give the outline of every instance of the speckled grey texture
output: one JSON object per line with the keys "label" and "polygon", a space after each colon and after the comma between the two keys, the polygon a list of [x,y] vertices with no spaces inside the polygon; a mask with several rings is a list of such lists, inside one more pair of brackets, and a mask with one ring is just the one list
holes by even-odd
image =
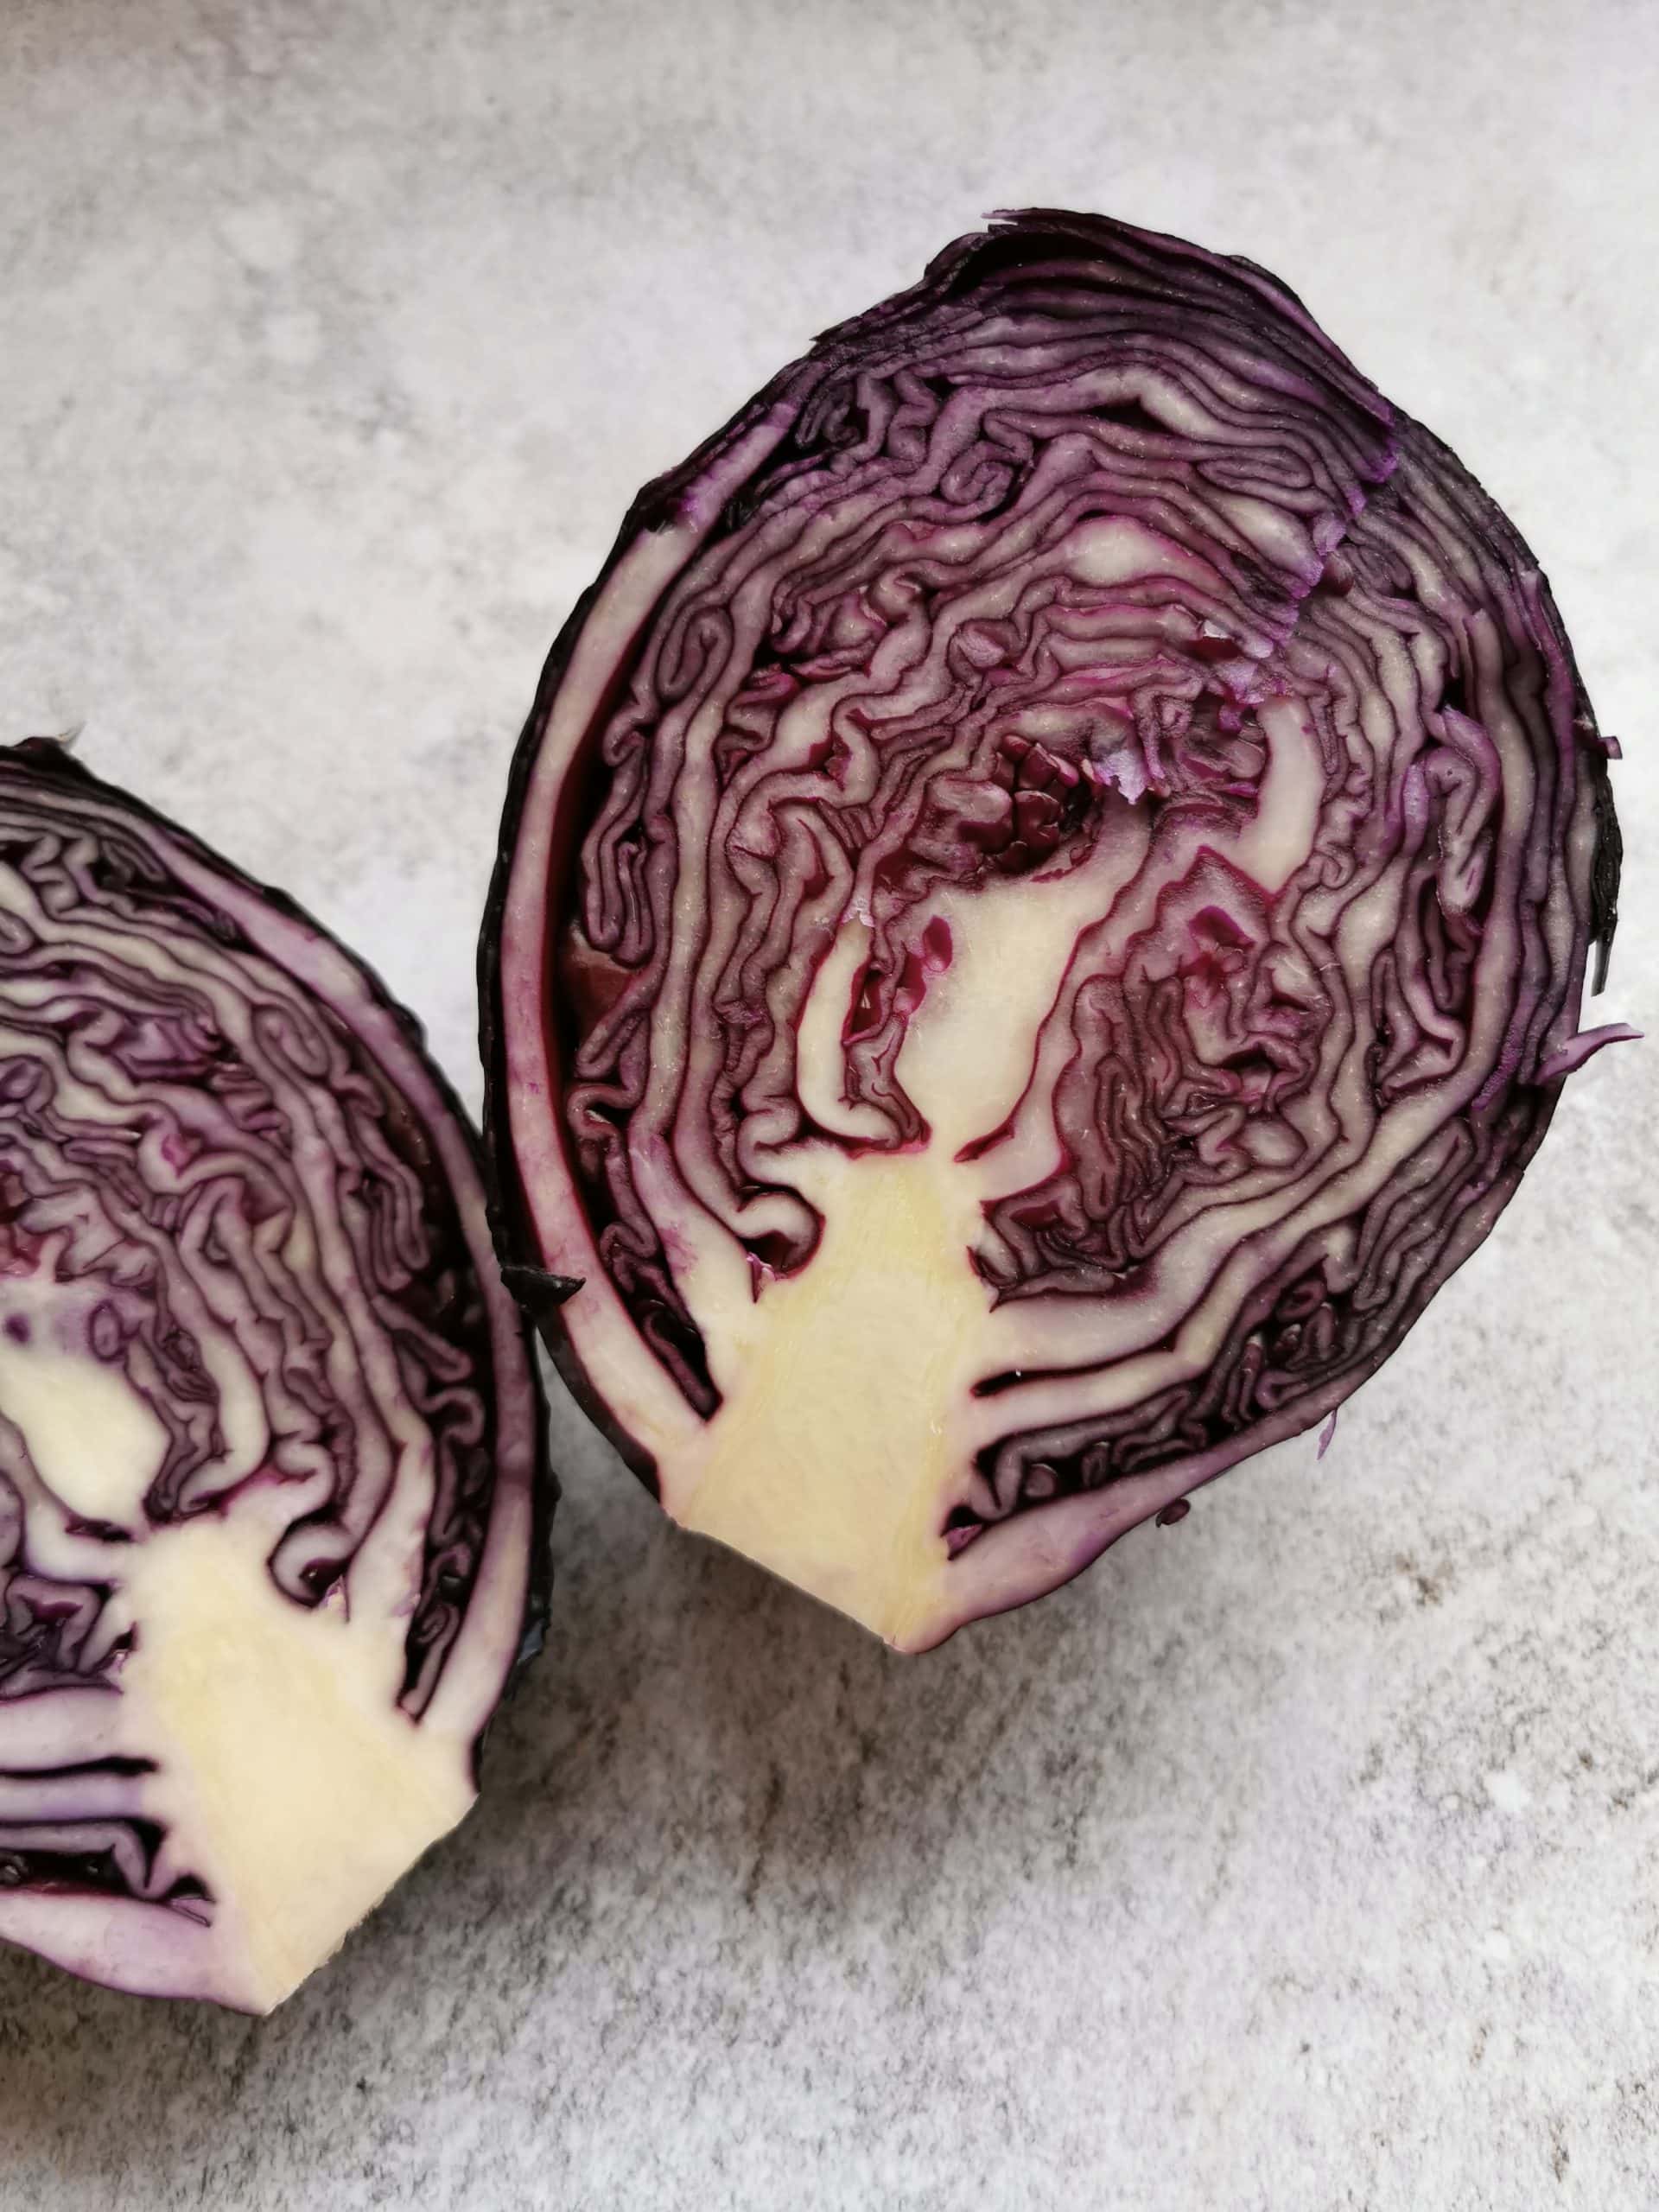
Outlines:
{"label": "speckled grey texture", "polygon": [[[317,1980],[265,2025],[108,1997],[0,1952],[0,2204],[8,2212],[664,2207],[1416,2212],[1650,2206],[1659,2171],[1659,1492],[1654,1319],[1659,1046],[1609,1054],[1575,1080],[1522,1197],[1391,1367],[1348,1408],[1324,1462],[1306,1439],[1225,1479],[1177,1529],[1141,1531],[1061,1595],[912,1662],[665,1524],[563,1408],[560,1582],[550,1654],[493,1739],[486,1802]],[[1541,547],[1605,723],[1626,740],[1618,791],[1633,860],[1607,1017],[1659,1024],[1655,920],[1656,522],[1659,20],[1648,7],[1001,0],[536,5],[10,0],[0,13],[0,720],[7,735],[84,723],[86,755],[316,907],[427,1014],[439,1053],[475,1099],[471,957],[506,757],[547,643],[640,480],[677,457],[821,326],[913,277],[930,251],[999,203],[1090,205],[1247,252],[1288,278],[1370,372],[1461,450]]]}

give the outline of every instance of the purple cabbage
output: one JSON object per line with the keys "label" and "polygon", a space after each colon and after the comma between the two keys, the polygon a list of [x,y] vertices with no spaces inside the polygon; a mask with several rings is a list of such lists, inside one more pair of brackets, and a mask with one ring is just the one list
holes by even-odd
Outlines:
{"label": "purple cabbage", "polygon": [[546,1603],[545,1521],[552,1503],[539,1392],[521,1320],[494,1268],[474,1138],[412,1020],[358,962],[296,908],[41,740],[0,751],[0,1935],[110,1986],[266,2011],[289,1992],[473,1801],[480,1738],[518,1662],[537,1645]]}
{"label": "purple cabbage", "polygon": [[1599,987],[1615,926],[1620,852],[1609,758],[1542,574],[1514,527],[1452,455],[1352,367],[1287,289],[1257,266],[1095,217],[1036,211],[949,245],[916,287],[829,333],[682,466],[645,489],[554,650],[516,764],[480,968],[499,1249],[574,1388],[677,1520],[735,1545],[911,1649],[1046,1591],[1243,1457],[1333,1416],[1491,1228],[1545,1132],[1565,1076],[1624,1027],[1577,1028],[1589,952]]}

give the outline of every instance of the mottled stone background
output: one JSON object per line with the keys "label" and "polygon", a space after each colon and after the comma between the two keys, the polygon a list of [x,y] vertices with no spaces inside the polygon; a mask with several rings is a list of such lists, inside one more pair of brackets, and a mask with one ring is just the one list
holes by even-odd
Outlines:
{"label": "mottled stone background", "polygon": [[[1141,1530],[1067,1592],[911,1662],[744,1566],[671,1530],[563,1407],[557,1618],[548,1661],[499,1727],[482,1808],[308,1989],[266,2025],[105,1996],[0,1954],[0,2204],[20,2212],[500,2208],[1073,2208],[1084,2212],[1645,2209],[1659,2164],[1659,1499],[1654,1312],[1659,1046],[1611,1054],[1575,1080],[1524,1194],[1396,1361],[1347,1411],[1325,1462],[1304,1440],[1209,1490],[1178,1530]],[[426,1013],[439,1053],[474,1097],[473,946],[506,758],[548,642],[639,480],[677,458],[818,327],[912,278],[931,250],[998,204],[1095,206],[1245,252],[1283,273],[1381,384],[1452,440],[1531,533],[1551,572],[1605,722],[1626,740],[1618,792],[1635,859],[1605,1017],[1659,1022],[1655,963],[1658,17],[1649,6],[1270,0],[667,0],[573,6],[451,0],[4,0],[0,20],[0,726],[7,736],[85,724],[85,753],[316,907]]]}

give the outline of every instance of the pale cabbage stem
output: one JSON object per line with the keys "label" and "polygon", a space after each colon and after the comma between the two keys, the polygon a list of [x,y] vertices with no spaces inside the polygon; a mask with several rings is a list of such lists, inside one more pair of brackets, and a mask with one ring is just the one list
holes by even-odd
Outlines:
{"label": "pale cabbage stem", "polygon": [[[636,1141],[632,1163],[641,1199],[664,1231],[677,1286],[702,1334],[721,1404],[708,1424],[658,1459],[663,1502],[685,1525],[728,1541],[902,1643],[946,1610],[944,1517],[969,1488],[975,1452],[1013,1427],[1029,1427],[1058,1387],[1104,1412],[1194,1370],[1194,1350],[1149,1351],[1188,1317],[1209,1276],[1198,1251],[1219,1243],[1220,1226],[1200,1221],[1161,1259],[1153,1293],[1129,1304],[1051,1295],[996,1306],[969,1254],[984,1236],[984,1208],[1060,1164],[1052,1108],[1078,982],[1105,965],[1198,857],[1196,843],[1175,842],[1148,867],[1144,817],[1128,838],[1103,838],[1081,868],[938,893],[930,908],[950,929],[954,958],[910,1021],[897,1074],[931,1132],[920,1151],[854,1153],[818,1142],[776,1154],[776,1176],[813,1205],[824,1223],[821,1243],[806,1266],[757,1290],[747,1249],[693,1197],[661,1138]],[[1269,758],[1256,813],[1229,839],[1209,830],[1209,843],[1270,894],[1283,887],[1310,852],[1324,786],[1317,741],[1303,709],[1281,700],[1260,710]],[[845,1104],[842,1030],[868,944],[867,925],[850,911],[819,971],[798,1029],[802,1103],[830,1128],[863,1135],[867,1115]],[[1102,586],[1141,574],[1157,542],[1135,524],[1096,524],[1072,550]],[[1071,1384],[1018,1383],[994,1400],[975,1399],[975,1383],[1014,1370],[1089,1368]],[[1013,1117],[1007,1137],[969,1162],[956,1155]],[[1295,1205],[1294,1194],[1259,1203],[1263,1221]],[[655,1065],[671,1065],[669,1036],[653,1036]]]}

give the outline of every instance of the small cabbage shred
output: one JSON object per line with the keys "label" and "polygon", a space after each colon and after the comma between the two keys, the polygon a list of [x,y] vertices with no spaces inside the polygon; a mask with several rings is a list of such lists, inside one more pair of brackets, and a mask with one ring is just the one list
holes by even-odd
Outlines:
{"label": "small cabbage shred", "polygon": [[915,288],[831,331],[683,464],[645,489],[554,651],[517,760],[482,961],[488,1135],[503,1258],[576,1392],[677,1522],[734,1546],[911,1651],[1047,1591],[1234,1462],[1326,1418],[1379,1365],[1496,1221],[1541,1139],[1566,1075],[1612,1034],[1577,1030],[1587,957],[1613,935],[1619,857],[1608,758],[1543,576],[1514,528],[1447,449],[1358,374],[1286,287],[1255,265],[1100,218],[1034,210],[949,245]]}
{"label": "small cabbage shred", "polygon": [[106,1986],[265,2012],[293,1990],[474,1800],[480,1738],[512,1674],[540,1641],[550,1495],[541,1396],[521,1317],[494,1264],[474,1140],[413,1023],[357,961],[294,906],[41,740],[0,750],[0,1936]]}

